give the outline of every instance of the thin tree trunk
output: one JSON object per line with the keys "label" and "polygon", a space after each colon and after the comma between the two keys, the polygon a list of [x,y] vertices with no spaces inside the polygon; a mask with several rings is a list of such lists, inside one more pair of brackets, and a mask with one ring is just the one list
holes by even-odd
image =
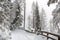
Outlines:
{"label": "thin tree trunk", "polygon": [[24,0],[24,31],[25,29],[25,22],[26,10],[26,0]]}

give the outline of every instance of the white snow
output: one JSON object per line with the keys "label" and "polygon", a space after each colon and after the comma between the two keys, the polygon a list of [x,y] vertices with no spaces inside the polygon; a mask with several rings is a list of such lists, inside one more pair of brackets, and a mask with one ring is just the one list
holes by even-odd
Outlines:
{"label": "white snow", "polygon": [[39,35],[34,34],[26,32],[22,30],[15,30],[17,31],[13,31],[12,34],[12,40],[47,40],[46,37]]}

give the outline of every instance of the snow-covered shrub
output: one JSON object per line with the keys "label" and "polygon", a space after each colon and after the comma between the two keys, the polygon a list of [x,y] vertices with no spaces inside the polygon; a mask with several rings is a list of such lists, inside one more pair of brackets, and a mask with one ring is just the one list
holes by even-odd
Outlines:
{"label": "snow-covered shrub", "polygon": [[11,31],[5,28],[4,26],[0,25],[0,40],[11,40]]}

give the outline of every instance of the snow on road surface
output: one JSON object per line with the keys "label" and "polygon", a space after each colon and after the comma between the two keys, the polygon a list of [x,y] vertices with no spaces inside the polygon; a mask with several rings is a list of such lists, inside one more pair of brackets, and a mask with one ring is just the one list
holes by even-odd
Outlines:
{"label": "snow on road surface", "polygon": [[46,40],[46,37],[39,35],[34,34],[26,32],[22,30],[15,30],[17,31],[13,31],[12,34],[12,40]]}

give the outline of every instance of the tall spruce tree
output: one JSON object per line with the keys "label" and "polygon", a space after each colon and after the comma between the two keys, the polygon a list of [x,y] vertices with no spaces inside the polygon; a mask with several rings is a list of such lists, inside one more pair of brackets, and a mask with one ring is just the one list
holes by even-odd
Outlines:
{"label": "tall spruce tree", "polygon": [[40,25],[42,30],[45,30],[46,26],[46,17],[45,10],[42,8],[40,15],[40,22],[41,20]]}
{"label": "tall spruce tree", "polygon": [[[0,9],[1,7],[0,11],[0,15],[1,13],[0,18],[0,40],[12,40],[10,38],[11,34],[10,29],[9,31],[10,19],[10,12],[9,14],[10,10],[11,0],[0,0]],[[3,5],[2,3],[3,1]]]}
{"label": "tall spruce tree", "polygon": [[35,28],[35,32],[39,30],[37,29],[41,30],[40,23],[40,18],[39,14],[38,3],[36,1],[36,6],[33,2],[33,27]]}
{"label": "tall spruce tree", "polygon": [[15,0],[15,5],[16,3],[15,7],[16,5],[15,10],[15,17],[13,21],[11,23],[10,29],[13,30],[17,28],[22,25],[22,20],[21,9],[19,4],[17,0]]}

